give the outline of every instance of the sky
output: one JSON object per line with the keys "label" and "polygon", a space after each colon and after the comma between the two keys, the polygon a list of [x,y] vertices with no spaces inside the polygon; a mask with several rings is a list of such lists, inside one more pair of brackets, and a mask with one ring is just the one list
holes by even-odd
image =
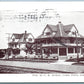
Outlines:
{"label": "sky", "polygon": [[[9,34],[16,33],[24,33],[25,29],[28,33],[32,33],[35,38],[39,36],[42,32],[46,25],[49,24],[56,25],[59,21],[63,22],[61,23],[65,25],[71,24],[75,24],[75,25],[77,28],[80,34],[82,34],[84,37],[84,30],[83,32],[84,26],[84,2],[72,2],[74,3],[70,2],[4,2],[0,3],[0,49],[5,48],[9,47],[8,46],[7,44],[8,42],[8,38],[7,38]],[[36,15],[37,19],[38,20],[34,19],[32,21],[31,17],[30,19],[26,18],[29,16],[27,15]],[[42,18],[40,19],[41,16],[44,18],[42,20]],[[26,17],[25,21],[24,18],[24,17]],[[44,17],[41,15],[43,15],[46,17]]]}

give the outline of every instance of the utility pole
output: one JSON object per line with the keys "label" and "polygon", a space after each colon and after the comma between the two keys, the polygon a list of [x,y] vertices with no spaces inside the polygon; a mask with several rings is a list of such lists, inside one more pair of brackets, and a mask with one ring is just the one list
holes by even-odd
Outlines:
{"label": "utility pole", "polygon": [[11,33],[5,33],[9,36],[7,37],[8,39],[8,44],[10,40],[10,37]]}
{"label": "utility pole", "polygon": [[9,49],[9,44],[11,36],[11,33],[5,33],[9,36],[7,37],[8,43],[8,47]]}
{"label": "utility pole", "polygon": [[[9,33],[5,33],[9,36],[7,37],[8,43],[8,47],[9,47],[10,35],[12,34]],[[9,53],[8,55],[9,52],[7,48],[5,58],[8,59],[9,59]]]}
{"label": "utility pole", "polygon": [[75,31],[76,43],[77,48],[76,46],[77,54],[77,61],[79,64],[79,52],[78,41],[77,34],[78,36],[78,30],[77,32]]}

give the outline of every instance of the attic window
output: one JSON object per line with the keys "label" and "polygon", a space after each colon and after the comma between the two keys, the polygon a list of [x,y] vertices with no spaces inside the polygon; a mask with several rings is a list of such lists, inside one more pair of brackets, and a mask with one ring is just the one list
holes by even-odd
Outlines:
{"label": "attic window", "polygon": [[32,38],[29,38],[29,41],[32,41]]}
{"label": "attic window", "polygon": [[74,32],[71,33],[74,35],[76,35],[76,33]]}
{"label": "attic window", "polygon": [[15,39],[15,38],[13,38],[12,40],[14,43]]}
{"label": "attic window", "polygon": [[64,32],[68,34],[70,32],[71,31],[66,31]]}
{"label": "attic window", "polygon": [[52,33],[50,32],[46,32],[46,35],[50,35]]}

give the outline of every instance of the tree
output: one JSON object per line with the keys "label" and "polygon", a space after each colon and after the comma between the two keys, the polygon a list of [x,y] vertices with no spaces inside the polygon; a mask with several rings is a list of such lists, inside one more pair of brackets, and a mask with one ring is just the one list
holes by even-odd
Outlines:
{"label": "tree", "polygon": [[32,45],[31,43],[27,43],[26,46],[27,50],[24,51],[27,53],[28,53],[28,52],[32,54],[32,48],[33,50]]}

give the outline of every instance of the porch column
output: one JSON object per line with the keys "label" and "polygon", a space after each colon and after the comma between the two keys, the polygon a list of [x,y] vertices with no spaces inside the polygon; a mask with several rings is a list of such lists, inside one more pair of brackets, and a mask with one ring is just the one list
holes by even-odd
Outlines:
{"label": "porch column", "polygon": [[58,50],[58,58],[59,56],[59,47],[57,48]]}
{"label": "porch column", "polygon": [[73,52],[74,58],[76,56],[75,49],[76,48],[73,48]]}
{"label": "porch column", "polygon": [[66,49],[66,59],[68,59],[68,46]]}
{"label": "porch column", "polygon": [[42,54],[44,54],[44,49],[42,49]]}
{"label": "porch column", "polygon": [[68,48],[66,48],[66,56],[68,56]]}
{"label": "porch column", "polygon": [[82,54],[81,53],[82,51],[80,47],[80,52],[79,56],[80,58]]}
{"label": "porch column", "polygon": [[44,51],[45,50],[41,48],[41,57],[43,60]]}
{"label": "porch column", "polygon": [[75,48],[73,48],[73,52],[75,55]]}

